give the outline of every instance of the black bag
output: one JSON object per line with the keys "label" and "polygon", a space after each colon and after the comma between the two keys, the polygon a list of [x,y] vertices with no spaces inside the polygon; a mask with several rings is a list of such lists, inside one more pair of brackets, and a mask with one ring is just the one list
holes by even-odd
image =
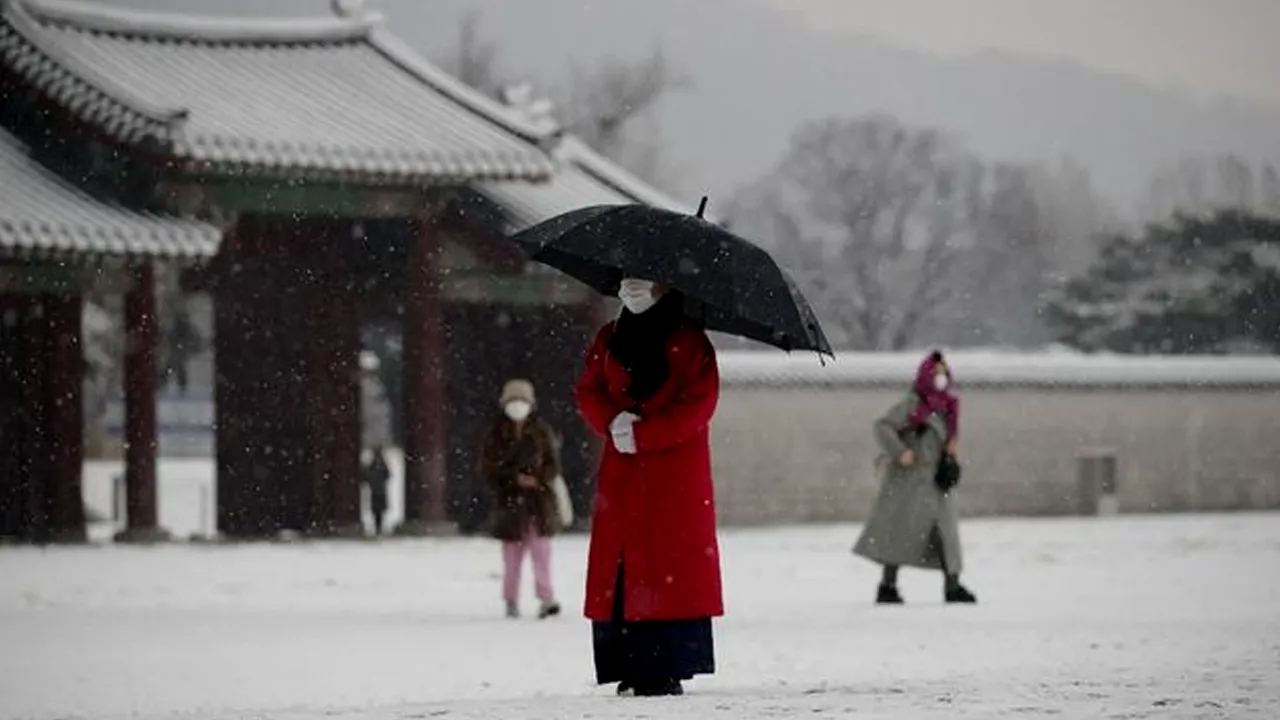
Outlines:
{"label": "black bag", "polygon": [[961,475],[961,467],[956,458],[952,455],[944,453],[936,469],[934,481],[939,490],[944,494],[949,492],[958,485]]}

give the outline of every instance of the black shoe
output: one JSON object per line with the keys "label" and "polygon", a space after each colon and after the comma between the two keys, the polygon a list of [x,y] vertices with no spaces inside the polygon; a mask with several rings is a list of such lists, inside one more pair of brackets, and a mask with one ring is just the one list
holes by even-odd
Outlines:
{"label": "black shoe", "polygon": [[681,681],[674,679],[663,679],[661,680],[649,681],[637,683],[634,693],[636,697],[647,697],[676,696],[683,695],[683,687]]}
{"label": "black shoe", "polygon": [[896,586],[886,585],[881,584],[878,589],[876,599],[876,604],[883,604],[900,605],[905,603]]}
{"label": "black shoe", "polygon": [[544,603],[540,608],[538,615],[538,619],[544,619],[553,616],[559,615],[561,611],[561,606],[554,601],[549,603]]}
{"label": "black shoe", "polygon": [[945,602],[949,603],[976,604],[976,596],[971,593],[968,589],[961,585],[956,585],[945,589]]}
{"label": "black shoe", "polygon": [[617,696],[630,696],[634,694],[634,689],[633,684],[629,681],[622,681],[618,683],[617,690]]}

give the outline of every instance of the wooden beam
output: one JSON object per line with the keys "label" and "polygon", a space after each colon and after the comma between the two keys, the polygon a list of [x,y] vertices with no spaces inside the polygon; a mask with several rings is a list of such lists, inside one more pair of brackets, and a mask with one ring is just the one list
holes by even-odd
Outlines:
{"label": "wooden beam", "polygon": [[261,178],[232,178],[212,176],[208,177],[186,177],[161,181],[158,193],[173,211],[205,218],[220,217],[242,213],[333,215],[354,218],[380,218],[415,216],[427,205],[427,191],[421,189],[381,188],[335,183],[311,182],[283,182]]}
{"label": "wooden beam", "polygon": [[125,292],[133,284],[128,269],[114,263],[97,264],[93,263],[7,260],[0,263],[0,292],[20,294],[82,295],[86,290],[95,289],[108,292]]}
{"label": "wooden beam", "polygon": [[595,293],[587,286],[562,276],[528,275],[498,275],[476,272],[467,274],[449,273],[440,280],[441,297],[448,302],[489,303],[524,305],[573,305],[592,302]]}

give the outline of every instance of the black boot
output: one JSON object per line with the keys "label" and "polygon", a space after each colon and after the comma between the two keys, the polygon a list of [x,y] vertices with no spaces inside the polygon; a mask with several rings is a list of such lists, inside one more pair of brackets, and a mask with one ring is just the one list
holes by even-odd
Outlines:
{"label": "black boot", "polygon": [[946,581],[944,595],[946,603],[976,604],[976,596],[961,584],[956,576],[948,576]]}
{"label": "black boot", "polygon": [[878,588],[876,599],[876,604],[882,604],[899,605],[904,604],[904,600],[900,594],[896,585],[889,585],[881,584]]}
{"label": "black boot", "polygon": [[683,696],[683,685],[678,679],[669,678],[656,680],[649,680],[637,683],[634,689],[635,697]]}

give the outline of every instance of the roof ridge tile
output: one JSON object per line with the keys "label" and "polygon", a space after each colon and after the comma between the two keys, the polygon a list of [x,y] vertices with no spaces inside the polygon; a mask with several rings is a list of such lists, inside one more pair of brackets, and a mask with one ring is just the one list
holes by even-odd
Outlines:
{"label": "roof ridge tile", "polygon": [[[617,162],[605,156],[575,135],[566,132],[562,134],[552,152],[561,161],[571,163],[597,181],[606,185],[623,195],[631,197],[644,204],[692,214],[691,208],[625,168]],[[708,219],[715,221],[708,215]]]}
{"label": "roof ridge tile", "polygon": [[549,128],[540,127],[528,121],[517,111],[483,94],[441,69],[413,50],[401,39],[380,26],[372,30],[367,38],[370,45],[411,76],[472,112],[529,141],[538,142],[544,139],[549,132]]}
{"label": "roof ridge tile", "polygon": [[135,37],[211,43],[244,44],[345,42],[365,39],[382,20],[382,14],[372,12],[353,17],[320,16],[287,18],[283,17],[243,18],[133,10],[74,0],[10,0],[38,22],[71,28],[79,31]]}
{"label": "roof ridge tile", "polygon": [[21,60],[22,48],[16,47],[0,53],[6,56],[19,58],[12,66],[35,81],[48,72],[42,72],[41,64],[49,65],[56,82],[48,83],[50,92],[60,94],[59,84],[72,83],[82,85],[93,95],[100,95],[159,129],[166,129],[185,114],[184,108],[166,108],[158,106],[132,92],[129,88],[103,75],[53,43],[47,42],[38,29],[29,26],[39,22],[27,13],[23,3],[29,0],[14,1],[5,4],[0,12],[0,35],[8,27],[30,51],[34,51],[38,58],[29,58],[27,64]]}

